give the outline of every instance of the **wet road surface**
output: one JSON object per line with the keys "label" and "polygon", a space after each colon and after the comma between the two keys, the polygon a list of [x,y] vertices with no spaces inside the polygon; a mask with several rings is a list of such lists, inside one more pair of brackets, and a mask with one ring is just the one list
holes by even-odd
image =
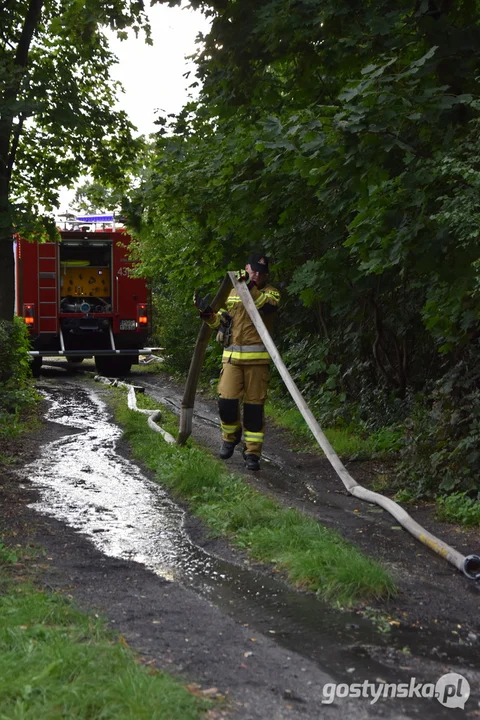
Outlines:
{"label": "wet road surface", "polygon": [[[264,633],[268,640],[311,661],[321,670],[324,682],[361,682],[380,678],[388,682],[408,682],[412,674],[401,666],[416,667],[417,679],[420,667],[425,660],[425,681],[434,681],[442,674],[441,663],[451,654],[441,635],[420,635],[403,631],[386,636],[375,631],[371,624],[352,614],[335,612],[312,595],[297,593],[284,584],[251,568],[231,563],[208,553],[191,542],[184,528],[185,514],[160,486],[147,477],[139,467],[115,451],[122,432],[112,421],[102,397],[107,391],[69,381],[59,384],[43,381],[41,388],[49,404],[48,419],[71,429],[72,434],[66,435],[45,446],[39,459],[24,469],[39,491],[39,499],[33,506],[35,510],[64,522],[87,538],[104,555],[140,563],[165,580],[191,589],[243,625],[248,623]],[[451,711],[433,700],[398,700],[389,702],[386,717],[451,717]],[[381,715],[387,710],[386,701],[381,705],[355,707],[355,717]],[[458,666],[475,667],[476,655],[466,647],[453,661]],[[322,705],[321,712],[334,711],[334,706]],[[418,663],[410,662],[412,650]]]}

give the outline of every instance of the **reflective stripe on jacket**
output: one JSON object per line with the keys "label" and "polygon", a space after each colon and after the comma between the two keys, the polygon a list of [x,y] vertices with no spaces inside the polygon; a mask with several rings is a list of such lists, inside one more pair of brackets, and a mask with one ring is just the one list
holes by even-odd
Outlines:
{"label": "reflective stripe on jacket", "polygon": [[[226,302],[226,309],[232,318],[232,333],[229,347],[224,348],[222,363],[245,364],[269,364],[270,357],[259,335],[235,289],[231,290]],[[272,327],[275,313],[280,301],[280,294],[273,286],[267,285],[261,289],[255,286],[251,290],[252,298],[264,321],[269,333]],[[218,328],[220,322],[218,313],[208,325],[213,328]]]}
{"label": "reflective stripe on jacket", "polygon": [[230,345],[223,350],[223,362],[244,361],[250,361],[254,360],[257,361],[268,362],[270,358],[269,354],[263,344],[257,345]]}

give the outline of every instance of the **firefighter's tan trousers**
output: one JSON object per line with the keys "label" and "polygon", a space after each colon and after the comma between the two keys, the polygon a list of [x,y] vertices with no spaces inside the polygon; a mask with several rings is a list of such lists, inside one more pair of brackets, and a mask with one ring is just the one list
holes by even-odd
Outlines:
{"label": "firefighter's tan trousers", "polygon": [[222,434],[223,439],[230,442],[239,442],[242,431],[242,424],[240,414],[240,402],[243,401],[243,428],[245,447],[245,453],[260,456],[264,437],[264,405],[267,395],[269,376],[269,366],[265,364],[259,365],[243,365],[224,363],[222,369],[218,385],[219,399],[218,403]]}

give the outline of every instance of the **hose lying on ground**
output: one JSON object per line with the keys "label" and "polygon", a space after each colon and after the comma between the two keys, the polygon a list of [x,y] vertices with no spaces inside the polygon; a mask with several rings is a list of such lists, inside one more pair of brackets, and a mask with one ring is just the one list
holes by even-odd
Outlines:
{"label": "hose lying on ground", "polygon": [[157,425],[155,421],[161,419],[162,415],[160,410],[155,410],[141,409],[137,407],[135,389],[132,385],[128,392],[128,396],[127,400],[129,409],[148,415],[147,420],[149,427],[156,432],[160,433],[167,443],[176,443],[176,439],[169,433]]}
{"label": "hose lying on ground", "polygon": [[360,486],[351,476],[346,469],[317,422],[283,362],[279,353],[273,341],[262,320],[249,291],[243,282],[238,282],[233,271],[228,274],[263,342],[297,406],[327,458],[349,493],[358,498],[378,505],[386,510],[407,530],[420,541],[462,571],[467,578],[480,581],[480,556],[472,554],[465,556],[434,536],[413,520],[401,506],[389,498]]}
{"label": "hose lying on ground", "polygon": [[142,365],[148,365],[154,363],[161,363],[165,362],[164,358],[163,357],[152,354],[139,359],[139,364]]}
{"label": "hose lying on ground", "polygon": [[162,435],[166,442],[171,443],[176,443],[176,439],[169,433],[156,424],[155,420],[160,420],[162,415],[160,410],[141,409],[137,407],[136,395],[135,391],[145,392],[143,387],[136,387],[130,384],[114,379],[107,378],[102,376],[95,376],[95,381],[101,382],[116,387],[123,387],[128,389],[127,401],[129,409],[148,415],[147,422],[150,428],[156,432]]}
{"label": "hose lying on ground", "polygon": [[130,384],[120,380],[116,378],[109,378],[104,376],[98,375],[94,375],[94,381],[103,383],[112,387],[122,387],[128,390],[132,387],[134,387],[135,391],[140,393],[144,393],[145,389],[141,386],[134,386]]}

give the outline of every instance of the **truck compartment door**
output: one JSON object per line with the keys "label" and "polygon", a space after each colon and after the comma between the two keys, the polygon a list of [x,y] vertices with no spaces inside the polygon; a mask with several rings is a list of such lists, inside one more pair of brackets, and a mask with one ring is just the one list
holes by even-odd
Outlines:
{"label": "truck compartment door", "polygon": [[39,333],[58,333],[58,288],[57,284],[58,270],[58,247],[57,243],[38,243],[38,327]]}

